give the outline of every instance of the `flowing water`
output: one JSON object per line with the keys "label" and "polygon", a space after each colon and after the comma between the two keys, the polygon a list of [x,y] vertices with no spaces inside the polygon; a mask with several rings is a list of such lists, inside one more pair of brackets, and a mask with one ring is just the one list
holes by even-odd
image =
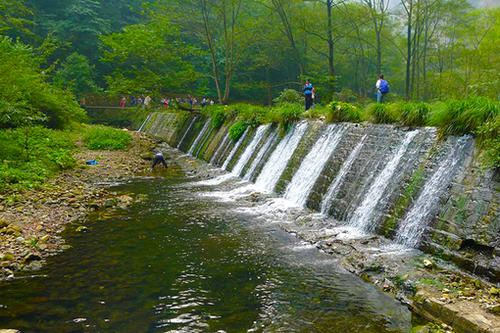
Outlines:
{"label": "flowing water", "polygon": [[192,156],[198,144],[202,139],[206,133],[211,123],[211,119],[207,119],[202,129],[191,146],[187,154]]}
{"label": "flowing water", "polygon": [[321,205],[321,213],[326,215],[330,206],[331,201],[335,198],[338,192],[340,186],[344,180],[348,172],[351,168],[354,162],[357,158],[365,142],[367,135],[364,135],[343,164],[340,170],[331,185],[330,185],[327,193],[323,199]]}
{"label": "flowing water", "polygon": [[244,133],[238,140],[238,141],[231,151],[229,155],[226,159],[222,167],[222,169],[227,170],[228,167],[230,162],[231,162],[236,153],[241,146],[245,139],[249,131],[249,128],[247,128]]}
{"label": "flowing water", "polygon": [[[198,118],[198,117],[194,116],[188,127],[183,136],[179,142],[177,146],[177,149],[179,149],[183,143],[185,139],[190,132],[193,126]],[[147,123],[147,120],[146,121]]]}
{"label": "flowing water", "polygon": [[346,131],[346,126],[329,125],[325,132],[319,138],[301,164],[291,181],[286,190],[284,197],[301,207],[305,206],[308,197],[317,179],[320,175],[333,152],[337,147]]}
{"label": "flowing water", "polygon": [[407,151],[410,144],[418,133],[418,131],[413,131],[408,133],[396,152],[392,156],[382,171],[375,179],[367,193],[361,205],[357,207],[351,219],[349,224],[359,229],[366,230],[370,228],[374,225],[372,217],[375,208],[382,197],[388,184],[406,151]]}
{"label": "flowing water", "polygon": [[244,177],[244,180],[249,181],[250,181],[255,174],[255,171],[262,161],[264,157],[269,151],[274,144],[275,144],[278,139],[278,136],[275,130],[267,137],[266,141],[259,151],[258,152],[255,158],[249,167]]}
{"label": "flowing water", "polygon": [[[149,121],[153,114],[154,113],[150,113],[146,118],[139,128],[138,131],[138,132],[142,132],[142,131],[145,126]],[[188,132],[187,130],[186,134]]]}
{"label": "flowing water", "polygon": [[308,126],[308,122],[301,122],[294,127],[281,141],[271,155],[265,165],[256,181],[256,186],[264,192],[272,192],[280,177],[287,165],[287,164],[301,140]]}
{"label": "flowing water", "polygon": [[236,177],[239,177],[247,163],[250,159],[257,146],[261,141],[264,136],[265,132],[270,128],[270,124],[266,125],[262,125],[258,127],[256,132],[254,136],[249,144],[245,149],[245,150],[238,160],[231,173]]}
{"label": "flowing water", "polygon": [[455,175],[457,167],[459,167],[461,162],[466,156],[466,151],[471,142],[471,138],[467,136],[459,138],[446,157],[440,164],[437,170],[425,184],[422,191],[401,223],[398,229],[395,237],[395,241],[400,244],[410,247],[416,247],[419,243],[422,235],[432,214],[436,211],[442,194]]}
{"label": "flowing water", "polygon": [[225,204],[197,195],[197,188],[182,186],[189,181],[172,166],[162,178],[139,179],[117,187],[115,191],[145,195],[147,199],[125,211],[97,214],[90,219],[88,233],[65,232],[72,248],[60,255],[49,259],[39,276],[0,283],[0,328],[15,328],[25,332],[371,332],[410,332],[412,316],[406,308],[373,286],[337,268],[335,260],[311,246],[302,243],[272,224],[266,224],[234,211],[235,203]]}
{"label": "flowing water", "polygon": [[210,164],[215,165],[216,165],[217,162],[220,155],[224,150],[226,146],[226,145],[229,141],[229,130],[225,135],[222,141],[217,148],[210,160]]}

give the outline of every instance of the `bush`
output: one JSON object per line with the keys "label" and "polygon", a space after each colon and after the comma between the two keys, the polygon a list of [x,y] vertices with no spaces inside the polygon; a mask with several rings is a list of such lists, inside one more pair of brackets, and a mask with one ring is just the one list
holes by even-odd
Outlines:
{"label": "bush", "polygon": [[266,118],[268,111],[269,113],[269,108],[247,104],[237,104],[232,107],[237,114],[238,118],[246,122],[250,127],[256,127],[266,122]]}
{"label": "bush", "polygon": [[388,104],[372,103],[366,107],[365,111],[371,122],[378,124],[388,124],[396,122],[397,120],[396,116],[392,112],[391,108],[389,108]]}
{"label": "bush", "polygon": [[58,171],[72,168],[76,166],[76,160],[73,156],[73,151],[75,147],[73,135],[67,132],[51,130],[41,127],[24,127],[16,129],[12,129],[0,131],[0,140],[2,144],[0,148],[0,192],[30,188],[38,185]]}
{"label": "bush", "polygon": [[405,126],[426,126],[428,123],[431,110],[431,105],[422,102],[416,103],[400,102],[402,103],[395,103],[389,107],[392,108],[392,114],[399,118],[400,123]]}
{"label": "bush", "polygon": [[82,139],[86,146],[88,148],[92,150],[123,150],[127,148],[130,144],[132,140],[131,134],[126,131],[103,126],[92,126],[87,129],[84,134]]}
{"label": "bush", "polygon": [[360,110],[355,106],[351,104],[342,102],[332,101],[328,106],[326,117],[326,121],[330,123],[333,122],[360,122],[362,118]]}
{"label": "bush", "polygon": [[284,89],[277,98],[273,100],[274,102],[278,104],[289,103],[293,104],[296,103],[301,103],[302,101],[302,97],[299,92],[293,89]]}
{"label": "bush", "polygon": [[235,123],[230,127],[229,132],[229,138],[235,142],[237,142],[246,130],[248,128],[248,124],[241,120]]}
{"label": "bush", "polygon": [[439,127],[441,136],[453,135],[461,135],[469,133],[473,133],[482,125],[495,119],[499,114],[498,102],[482,97],[476,97],[463,100],[454,100],[443,103],[436,104],[434,111],[432,113],[429,121],[431,125]]}
{"label": "bush", "polygon": [[270,122],[275,123],[279,125],[279,129],[281,136],[288,132],[292,124],[300,119],[304,111],[302,104],[282,104],[272,108],[268,111],[266,122]]}
{"label": "bush", "polygon": [[500,168],[500,116],[498,116],[493,120],[488,122],[478,127],[476,134],[478,135],[478,139],[480,147],[485,150],[485,162],[486,166],[496,168]]}

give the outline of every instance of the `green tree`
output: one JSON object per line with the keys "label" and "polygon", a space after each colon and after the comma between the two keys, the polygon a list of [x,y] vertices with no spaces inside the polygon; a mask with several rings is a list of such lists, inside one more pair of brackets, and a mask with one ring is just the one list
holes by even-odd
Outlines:
{"label": "green tree", "polygon": [[94,66],[91,65],[86,57],[75,52],[66,58],[66,59],[56,73],[54,81],[57,85],[65,89],[71,90],[74,94],[79,95],[97,92],[97,87],[94,78]]}

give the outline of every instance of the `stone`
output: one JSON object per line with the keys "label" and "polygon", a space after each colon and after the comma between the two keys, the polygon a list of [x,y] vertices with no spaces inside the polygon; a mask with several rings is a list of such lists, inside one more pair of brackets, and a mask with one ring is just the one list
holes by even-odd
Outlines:
{"label": "stone", "polygon": [[77,227],[75,231],[78,232],[84,232],[88,230],[88,228],[84,226],[81,226]]}
{"label": "stone", "polygon": [[25,239],[22,237],[17,237],[16,240],[18,243],[23,244],[25,243]]}
{"label": "stone", "polygon": [[1,259],[3,261],[9,261],[14,260],[14,255],[9,253],[5,254]]}
{"label": "stone", "polygon": [[117,205],[117,200],[115,199],[106,199],[104,203],[104,206],[107,208],[113,207]]}
{"label": "stone", "polygon": [[434,266],[433,262],[428,259],[424,259],[423,263],[425,268],[432,268]]}
{"label": "stone", "polygon": [[8,221],[4,219],[0,219],[0,229],[5,227],[9,226],[9,222]]}
{"label": "stone", "polygon": [[42,259],[38,254],[32,253],[30,253],[23,258],[23,263],[29,263],[27,262],[37,261]]}
{"label": "stone", "polygon": [[500,295],[500,289],[492,287],[492,288],[489,289],[489,293],[492,295]]}
{"label": "stone", "polygon": [[15,329],[0,329],[0,333],[20,333],[20,331]]}
{"label": "stone", "polygon": [[49,236],[48,234],[43,236],[39,239],[39,243],[46,243],[50,238],[50,234]]}
{"label": "stone", "polygon": [[60,249],[64,251],[70,249],[71,247],[70,245],[64,244],[65,245],[61,245],[60,248]]}

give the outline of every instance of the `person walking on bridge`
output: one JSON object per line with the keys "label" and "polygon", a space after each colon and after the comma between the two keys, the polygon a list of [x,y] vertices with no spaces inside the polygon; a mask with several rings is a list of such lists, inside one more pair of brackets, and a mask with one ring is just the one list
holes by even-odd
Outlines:
{"label": "person walking on bridge", "polygon": [[312,83],[311,84],[310,80],[306,80],[306,82],[303,89],[305,96],[305,109],[306,111],[310,109],[312,107],[313,103],[313,91],[314,89]]}

